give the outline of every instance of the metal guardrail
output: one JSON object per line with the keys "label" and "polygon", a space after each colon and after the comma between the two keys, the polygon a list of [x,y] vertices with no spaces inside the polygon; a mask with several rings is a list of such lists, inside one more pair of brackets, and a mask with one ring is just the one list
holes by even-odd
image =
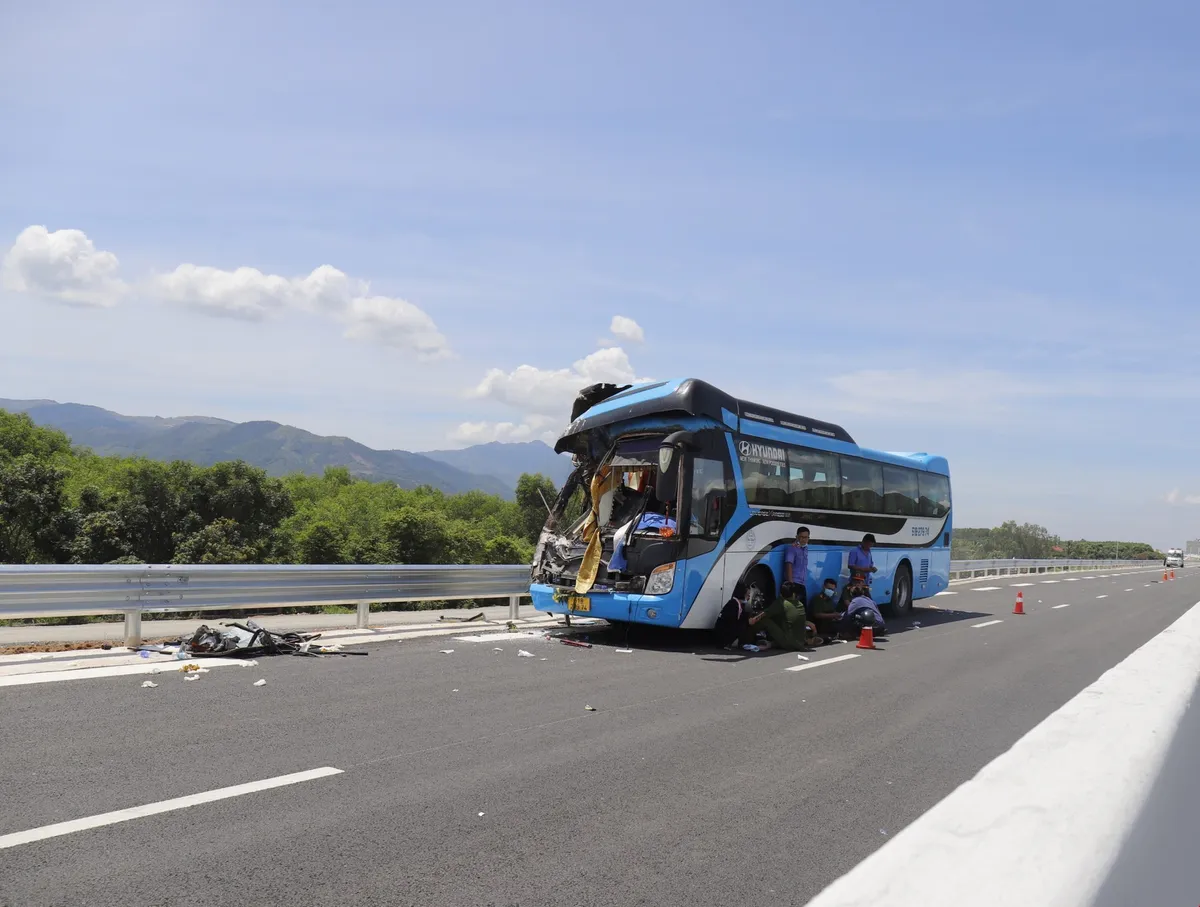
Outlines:
{"label": "metal guardrail", "polygon": [[[530,570],[526,565],[480,566],[351,565],[347,566],[266,565],[0,565],[0,617],[7,619],[124,613],[126,645],[137,645],[141,638],[141,617],[146,613],[356,604],[358,628],[368,628],[370,603],[386,603],[508,598],[510,618],[516,619],[521,598],[529,595]],[[951,578],[1055,572],[1147,565],[1148,561],[1054,559],[951,561]]]}
{"label": "metal guardrail", "polygon": [[960,560],[951,562],[950,579],[956,579],[992,576],[1081,571],[1155,565],[1157,561],[1137,560],[1033,559],[994,559],[992,560]]}
{"label": "metal guardrail", "polygon": [[370,603],[383,603],[508,598],[511,617],[516,618],[521,597],[529,595],[530,569],[526,566],[473,566],[351,565],[347,566],[263,565],[119,565],[85,566],[33,565],[29,566],[0,566],[0,618],[49,617],[124,613],[126,645],[140,644],[142,614],[210,610],[357,604],[357,627],[368,627]]}

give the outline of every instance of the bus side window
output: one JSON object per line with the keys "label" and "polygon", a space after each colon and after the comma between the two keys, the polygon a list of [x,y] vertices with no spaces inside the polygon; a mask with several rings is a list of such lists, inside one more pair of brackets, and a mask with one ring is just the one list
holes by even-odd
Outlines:
{"label": "bus side window", "polygon": [[789,492],[789,503],[791,507],[819,509],[838,509],[838,484],[837,477],[839,472],[836,455],[808,449],[792,448],[788,452],[790,475]]}
{"label": "bus side window", "polygon": [[936,474],[923,472],[918,475],[919,495],[919,516],[940,518],[944,516],[950,511],[950,490],[948,477]]}
{"label": "bus side window", "polygon": [[718,538],[736,502],[729,499],[726,467],[722,461],[696,456],[693,461],[690,503],[690,532],[692,536],[713,539]]}

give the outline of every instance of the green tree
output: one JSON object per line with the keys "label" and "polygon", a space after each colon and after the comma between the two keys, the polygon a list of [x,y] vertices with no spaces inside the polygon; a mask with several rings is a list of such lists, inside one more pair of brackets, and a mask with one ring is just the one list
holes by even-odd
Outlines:
{"label": "green tree", "polygon": [[541,474],[527,474],[520,475],[516,490],[516,502],[522,517],[522,534],[529,542],[536,542],[547,519],[548,513],[547,507],[550,502],[554,501],[558,493],[552,480]]}
{"label": "green tree", "polygon": [[310,524],[301,530],[296,540],[296,553],[300,562],[306,564],[341,564],[347,562],[346,539],[343,533],[338,527],[327,521],[321,521]]}
{"label": "green tree", "polygon": [[70,510],[64,491],[65,471],[47,462],[39,461],[33,454],[25,454],[14,458],[0,459],[0,563],[54,562],[63,558],[74,533],[74,513]]}
{"label": "green tree", "polygon": [[179,564],[238,564],[258,562],[260,553],[257,547],[247,542],[237,522],[229,518],[221,517],[185,538],[179,545],[173,562]]}
{"label": "green tree", "polygon": [[439,564],[453,562],[448,556],[451,548],[450,525],[441,513],[412,507],[405,507],[386,517],[383,522],[376,550],[384,562],[402,564]]}

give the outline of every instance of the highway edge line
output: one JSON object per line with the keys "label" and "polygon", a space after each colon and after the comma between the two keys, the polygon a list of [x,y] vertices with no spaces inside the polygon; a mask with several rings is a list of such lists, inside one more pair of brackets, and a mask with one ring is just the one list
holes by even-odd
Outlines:
{"label": "highway edge line", "polygon": [[1104,882],[1155,782],[1200,675],[1200,606],[1198,602],[1167,628],[1097,679],[875,852],[812,899],[807,907],[948,907],[1054,903],[1058,907],[1088,906]]}

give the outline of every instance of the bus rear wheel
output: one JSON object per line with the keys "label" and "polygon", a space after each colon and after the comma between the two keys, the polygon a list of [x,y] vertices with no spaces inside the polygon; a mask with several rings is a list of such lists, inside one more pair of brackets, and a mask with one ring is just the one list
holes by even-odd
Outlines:
{"label": "bus rear wheel", "polygon": [[913,602],[913,591],[911,570],[907,564],[901,564],[896,570],[893,585],[892,595],[889,609],[894,616],[901,617],[911,611]]}

